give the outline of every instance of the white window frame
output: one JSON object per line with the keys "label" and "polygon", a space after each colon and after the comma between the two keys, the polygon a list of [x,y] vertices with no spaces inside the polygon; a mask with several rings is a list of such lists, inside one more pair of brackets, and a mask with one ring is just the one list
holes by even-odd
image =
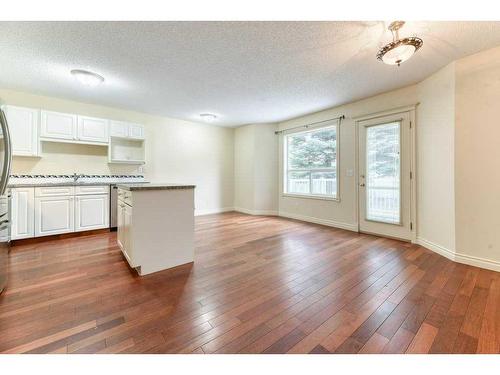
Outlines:
{"label": "white window frame", "polygon": [[[282,196],[287,197],[292,197],[310,199],[330,200],[340,202],[340,194],[339,151],[340,148],[339,125],[338,121],[333,124],[326,125],[292,132],[283,135],[283,176]],[[288,193],[288,172],[329,172],[333,171],[333,168],[324,168],[288,169],[288,137],[306,133],[309,133],[323,130],[333,128],[334,128],[336,133],[336,157],[335,161],[336,181],[336,196],[317,194],[308,194]]]}

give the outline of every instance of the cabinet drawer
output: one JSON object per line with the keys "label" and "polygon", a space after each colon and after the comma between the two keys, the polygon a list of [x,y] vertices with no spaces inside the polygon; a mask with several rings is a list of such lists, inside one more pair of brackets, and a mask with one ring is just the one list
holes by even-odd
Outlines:
{"label": "cabinet drawer", "polygon": [[80,195],[99,194],[109,194],[109,186],[107,185],[103,185],[101,186],[79,186],[75,187],[75,195]]}
{"label": "cabinet drawer", "polygon": [[59,187],[36,187],[35,190],[35,196],[37,197],[52,196],[63,196],[74,195],[74,187],[72,186],[63,186]]}

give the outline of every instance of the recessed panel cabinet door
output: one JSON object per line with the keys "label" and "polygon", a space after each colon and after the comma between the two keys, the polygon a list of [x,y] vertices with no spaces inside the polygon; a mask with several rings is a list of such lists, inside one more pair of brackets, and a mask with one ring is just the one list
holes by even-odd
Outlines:
{"label": "recessed panel cabinet door", "polygon": [[129,124],[125,122],[117,121],[110,121],[110,136],[114,137],[127,138],[128,136],[129,128]]}
{"label": "recessed panel cabinet door", "polygon": [[124,204],[119,202],[118,201],[117,216],[117,240],[118,244],[122,250],[123,252],[124,246],[124,229],[125,231],[124,224]]}
{"label": "recessed panel cabinet door", "polygon": [[77,116],[70,114],[46,111],[41,111],[41,129],[40,136],[46,138],[62,139],[66,139],[75,140],[77,137]]}
{"label": "recessed panel cabinet door", "polygon": [[12,208],[11,212],[12,218],[12,232],[11,236],[13,240],[34,237],[34,188],[16,188],[12,190]]}
{"label": "recessed panel cabinet door", "polygon": [[130,266],[135,267],[137,266],[136,261],[133,255],[133,251],[132,232],[131,228],[132,224],[132,207],[118,200],[118,207],[117,240],[120,247]]}
{"label": "recessed panel cabinet door", "polygon": [[12,142],[12,147],[13,155],[18,156],[38,156],[38,127],[40,112],[38,109],[10,106],[5,106],[4,108],[8,123]]}
{"label": "recessed panel cabinet door", "polygon": [[109,196],[105,193],[100,195],[91,195],[77,196],[75,203],[75,231],[81,231],[105,228],[109,227]]}
{"label": "recessed panel cabinet door", "polygon": [[108,125],[108,120],[104,119],[82,116],[78,116],[78,132],[77,130],[78,139],[83,141],[96,142],[108,143],[109,139]]}
{"label": "recessed panel cabinet door", "polygon": [[129,138],[136,139],[144,139],[144,129],[143,125],[130,123],[132,124],[129,124]]}
{"label": "recessed panel cabinet door", "polygon": [[39,197],[35,198],[35,237],[71,232],[74,231],[74,196],[63,196],[61,197]]}
{"label": "recessed panel cabinet door", "polygon": [[132,213],[133,207],[126,205],[124,211],[124,226],[125,230],[124,233],[124,248],[125,254],[131,267],[135,267],[136,265],[134,256],[134,252],[132,238]]}

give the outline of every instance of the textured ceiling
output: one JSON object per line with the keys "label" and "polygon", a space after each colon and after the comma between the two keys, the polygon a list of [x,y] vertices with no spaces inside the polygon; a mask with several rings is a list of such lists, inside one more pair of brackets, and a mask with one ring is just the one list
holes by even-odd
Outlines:
{"label": "textured ceiling", "polygon": [[[199,113],[214,113],[220,116],[216,124],[234,126],[251,123],[280,121],[418,82],[453,60],[500,44],[500,22],[407,22],[400,36],[417,35],[425,41],[422,49],[411,59],[400,67],[384,65],[375,59],[377,49],[391,39],[385,22],[365,22],[0,22],[0,87],[26,91],[139,111],[200,122]],[[90,70],[105,76],[105,84],[96,88],[81,87],[68,72],[77,68]]]}

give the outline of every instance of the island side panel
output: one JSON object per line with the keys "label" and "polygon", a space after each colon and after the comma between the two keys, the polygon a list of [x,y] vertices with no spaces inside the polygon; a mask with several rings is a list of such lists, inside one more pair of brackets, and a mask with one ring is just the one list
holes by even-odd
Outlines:
{"label": "island side panel", "polygon": [[132,191],[133,209],[132,239],[135,254],[141,267],[139,271],[141,275],[144,275],[192,262],[194,258],[194,189],[173,189],[171,190],[144,190]]}

